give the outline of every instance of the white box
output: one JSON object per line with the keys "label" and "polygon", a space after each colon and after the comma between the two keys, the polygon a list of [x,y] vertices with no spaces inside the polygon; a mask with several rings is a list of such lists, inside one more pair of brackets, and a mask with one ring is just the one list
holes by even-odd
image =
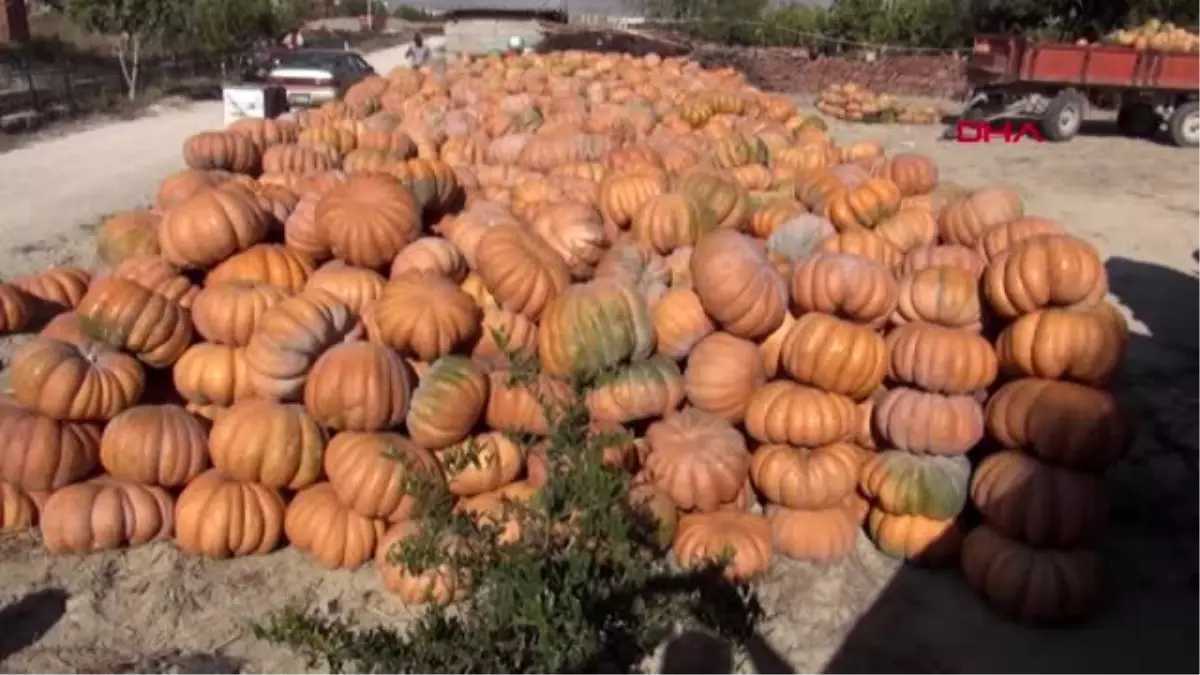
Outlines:
{"label": "white box", "polygon": [[265,90],[262,86],[246,85],[224,85],[223,92],[224,124],[227,126],[233,122],[245,118],[265,118],[275,116],[267,114]]}

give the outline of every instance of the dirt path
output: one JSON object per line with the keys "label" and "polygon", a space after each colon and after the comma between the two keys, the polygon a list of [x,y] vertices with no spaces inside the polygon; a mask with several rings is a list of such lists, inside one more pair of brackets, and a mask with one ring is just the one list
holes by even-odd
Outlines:
{"label": "dirt path", "polygon": [[[998,618],[967,589],[956,570],[926,571],[897,566],[862,537],[854,555],[833,567],[781,562],[760,588],[770,616],[764,635],[799,672],[1025,672],[1030,671],[1125,672],[1194,671],[1197,667],[1197,430],[1196,363],[1198,287],[1195,275],[1200,172],[1195,152],[1118,138],[1085,136],[1063,145],[958,146],[936,139],[941,128],[833,126],[837,139],[878,138],[893,153],[911,149],[934,156],[946,179],[968,186],[1007,182],[1022,193],[1029,212],[1059,219],[1076,233],[1095,243],[1108,259],[1114,295],[1131,316],[1137,333],[1119,392],[1140,430],[1130,457],[1111,471],[1112,527],[1104,542],[1105,607],[1093,621],[1077,629],[1037,630]],[[8,672],[111,671],[137,667],[143,672],[290,671],[305,667],[294,655],[254,640],[246,626],[290,602],[337,608],[365,621],[403,624],[410,612],[386,595],[371,567],[330,573],[291,549],[263,557],[211,562],[181,556],[170,543],[83,557],[46,556],[32,534],[0,541],[0,626],[21,625],[30,637],[0,635],[0,668]],[[25,199],[24,215],[2,214],[6,238],[26,242],[68,236],[69,245],[47,243],[39,255],[87,261],[91,242],[74,224],[108,209],[130,206],[177,163],[178,140],[205,125],[200,109],[161,123],[154,160],[119,162],[108,159],[151,133],[136,125],[100,130],[24,150],[28,163],[0,155],[0,167],[15,166],[26,173],[22,188],[0,187],[0,204]],[[10,252],[3,269],[22,269],[26,264]],[[47,171],[39,182],[30,167]]]}
{"label": "dirt path", "polygon": [[[103,215],[151,202],[161,178],[183,166],[181,151],[183,141],[193,133],[222,126],[222,103],[209,101],[162,109],[150,115],[133,120],[110,123],[23,146],[0,155],[0,245],[16,253],[15,267],[5,264],[5,277],[63,260],[64,251],[82,255],[89,244],[83,233]],[[381,74],[402,63],[406,44],[370,54],[366,57]]]}

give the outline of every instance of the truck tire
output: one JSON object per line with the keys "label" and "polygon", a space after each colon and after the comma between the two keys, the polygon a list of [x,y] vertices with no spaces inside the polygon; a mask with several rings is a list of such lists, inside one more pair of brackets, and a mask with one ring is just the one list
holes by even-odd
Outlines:
{"label": "truck tire", "polygon": [[1161,124],[1161,118],[1150,103],[1143,101],[1136,101],[1123,105],[1119,110],[1116,121],[1118,129],[1122,135],[1134,138],[1150,138],[1156,135]]}
{"label": "truck tire", "polygon": [[1086,102],[1083,97],[1072,91],[1062,91],[1048,105],[1040,120],[1040,128],[1047,141],[1060,142],[1069,140],[1077,135],[1082,125],[1086,109]]}
{"label": "truck tire", "polygon": [[1197,147],[1200,142],[1200,105],[1195,101],[1190,101],[1177,107],[1168,120],[1168,128],[1170,137],[1175,144],[1181,147]]}

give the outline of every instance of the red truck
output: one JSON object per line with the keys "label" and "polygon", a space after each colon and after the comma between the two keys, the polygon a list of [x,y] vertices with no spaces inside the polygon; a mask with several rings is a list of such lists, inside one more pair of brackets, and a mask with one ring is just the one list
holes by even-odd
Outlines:
{"label": "red truck", "polygon": [[1195,148],[1200,140],[1200,106],[1197,101],[1200,88],[1200,54],[1141,50],[1125,46],[1101,44],[1041,44],[1020,36],[1000,35],[976,35],[967,70],[972,93],[964,113],[966,119],[987,119],[1033,117],[1047,140],[1066,141],[1078,134],[1090,100],[1097,95],[1116,99],[1120,102],[1117,124],[1123,134],[1138,137],[1151,137],[1163,130],[1176,145]]}

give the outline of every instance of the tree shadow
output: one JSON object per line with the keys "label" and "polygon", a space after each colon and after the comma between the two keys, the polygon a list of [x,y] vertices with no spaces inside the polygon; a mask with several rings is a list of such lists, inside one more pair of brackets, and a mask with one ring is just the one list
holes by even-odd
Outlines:
{"label": "tree shadow", "polygon": [[[853,624],[824,670],[833,673],[902,672],[1192,672],[1200,666],[1194,643],[1200,624],[1197,614],[1197,506],[1200,496],[1197,462],[1197,331],[1200,285],[1195,274],[1116,256],[1106,263],[1112,293],[1133,318],[1124,364],[1108,387],[1120,405],[1114,413],[1063,404],[1048,396],[1029,404],[1040,411],[1038,434],[1044,451],[1027,448],[1012,450],[1052,467],[1055,443],[1099,453],[1116,446],[1127,446],[1124,456],[1111,466],[1057,483],[1059,489],[1071,488],[1072,501],[1058,499],[1031,474],[1024,474],[991,496],[991,504],[980,509],[969,501],[960,519],[966,531],[987,527],[1011,537],[1022,527],[1026,537],[1044,537],[1034,549],[1093,549],[1100,568],[1094,607],[1076,619],[1049,621],[1018,616],[1040,602],[1057,597],[1056,609],[1068,606],[1062,595],[1047,591],[1072,573],[1043,567],[1042,586],[1020,576],[1016,562],[1002,564],[990,556],[992,577],[969,583],[963,562],[944,570],[930,570],[905,562],[883,584],[883,589]],[[1007,450],[990,439],[970,454],[976,475],[983,459]],[[1004,575],[1020,581],[1005,592]],[[971,556],[968,564],[980,568],[979,557]]]}
{"label": "tree shadow", "polygon": [[34,592],[0,609],[0,663],[17,652],[36,642],[59,621],[66,611],[66,602],[69,597],[65,590],[58,588],[49,588]]}

